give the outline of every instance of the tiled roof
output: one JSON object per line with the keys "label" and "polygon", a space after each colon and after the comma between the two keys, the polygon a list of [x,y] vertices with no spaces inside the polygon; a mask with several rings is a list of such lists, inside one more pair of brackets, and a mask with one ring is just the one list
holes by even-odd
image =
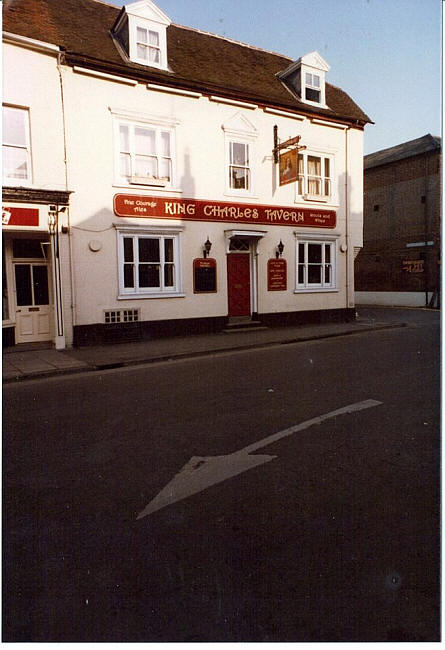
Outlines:
{"label": "tiled roof", "polygon": [[303,112],[355,123],[363,125],[371,120],[353,101],[346,93],[336,86],[326,83],[326,101],[329,109],[314,107],[298,101],[275,76],[293,62],[289,58],[214,35],[172,24],[167,29],[168,62],[171,72],[164,71],[124,61],[115,44],[110,32],[122,9],[98,0],[4,0],[3,31],[58,45],[65,51],[65,59],[68,64],[81,64],[101,70],[167,85],[230,97],[286,110]]}
{"label": "tiled roof", "polygon": [[402,159],[419,155],[433,151],[440,151],[441,147],[441,138],[428,134],[421,137],[392,147],[369,154],[364,157],[364,168],[367,169],[378,166],[391,163]]}

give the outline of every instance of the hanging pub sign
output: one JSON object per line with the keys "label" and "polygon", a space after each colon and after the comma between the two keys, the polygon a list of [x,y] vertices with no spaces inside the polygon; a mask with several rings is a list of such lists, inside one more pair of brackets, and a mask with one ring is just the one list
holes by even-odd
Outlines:
{"label": "hanging pub sign", "polygon": [[285,259],[280,258],[276,259],[269,259],[267,265],[268,291],[282,291],[287,289],[287,264]]}
{"label": "hanging pub sign", "polygon": [[283,153],[279,157],[279,182],[280,186],[293,182],[296,182],[298,176],[297,161],[297,149],[292,149]]}
{"label": "hanging pub sign", "polygon": [[318,207],[302,208],[211,201],[192,199],[183,199],[125,194],[115,194],[114,199],[114,213],[119,217],[127,217],[186,220],[212,222],[232,222],[252,224],[273,225],[304,226],[323,228],[334,228],[336,224],[336,210],[319,209]]}
{"label": "hanging pub sign", "polygon": [[216,260],[212,258],[198,258],[193,261],[193,271],[194,293],[214,293],[217,291],[216,278]]}
{"label": "hanging pub sign", "polygon": [[298,178],[298,151],[306,149],[306,145],[300,145],[301,136],[296,136],[283,142],[279,142],[278,133],[278,128],[275,124],[274,129],[274,138],[273,159],[275,164],[279,163],[279,185],[281,186],[292,182],[296,182]]}

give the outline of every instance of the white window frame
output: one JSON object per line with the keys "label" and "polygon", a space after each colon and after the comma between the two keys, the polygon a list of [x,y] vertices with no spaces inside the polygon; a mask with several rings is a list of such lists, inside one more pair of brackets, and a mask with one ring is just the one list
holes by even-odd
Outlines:
{"label": "white window frame", "polygon": [[[338,239],[340,235],[335,234],[325,235],[322,234],[294,233],[296,238],[295,285],[295,293],[330,292],[334,292],[338,291]],[[309,277],[308,268],[310,264],[308,260],[308,246],[312,244],[320,245],[322,254],[320,263],[321,267],[321,283],[309,283]],[[331,278],[330,282],[326,282],[324,272],[328,264],[331,268]],[[325,245],[330,245],[330,261],[326,263],[325,254]],[[304,245],[305,253],[305,258],[302,263],[299,257],[300,251],[300,245]],[[304,264],[304,278],[302,282],[299,281],[299,268]]]}
{"label": "white window frame", "polygon": [[[321,108],[327,108],[326,101],[326,95],[325,70],[320,67],[317,67],[303,63],[300,68],[300,90],[301,94],[300,98],[304,103]],[[320,92],[320,99],[317,101],[306,99],[306,87]],[[319,87],[314,86],[306,81],[306,74],[315,75],[319,78]]]}
{"label": "white window frame", "polygon": [[[298,178],[296,184],[296,192],[298,199],[308,201],[331,203],[335,202],[336,191],[335,190],[335,159],[334,155],[330,153],[319,152],[308,149],[301,152],[297,155],[297,162],[298,170],[300,170],[300,156],[303,161],[303,174],[298,173]],[[314,180],[319,180],[322,191],[322,194],[314,194],[309,192],[309,181],[310,177],[308,167],[308,160],[311,156],[320,159],[321,176],[310,176]],[[329,160],[329,177],[325,173],[325,161]],[[329,194],[323,194],[327,182],[329,186]]]}
{"label": "white window frame", "polygon": [[[226,155],[227,163],[226,172],[227,176],[226,180],[227,186],[227,191],[232,194],[247,196],[252,195],[252,181],[253,177],[252,170],[252,142],[248,139],[240,137],[229,137],[227,140],[227,148]],[[248,187],[246,188],[237,188],[232,185],[232,168],[239,168],[247,171]],[[234,145],[241,145],[247,148],[247,164],[235,164],[232,154]]]}
{"label": "white window frame", "polygon": [[33,181],[31,148],[30,127],[30,116],[29,109],[23,107],[4,104],[2,108],[4,112],[5,109],[20,112],[25,116],[25,145],[5,141],[6,136],[4,128],[3,130],[2,141],[3,159],[5,162],[6,156],[4,155],[5,149],[19,149],[25,152],[27,171],[27,178],[17,178],[5,175],[6,171],[6,167],[3,163],[3,185],[24,186],[31,186]]}
{"label": "white window frame", "polygon": [[[253,197],[255,194],[255,151],[254,138],[244,135],[234,135],[226,132],[225,155],[225,193],[227,196],[240,197]],[[239,166],[231,163],[231,150],[234,144],[241,144],[248,147],[248,153],[249,163],[246,167],[249,171],[249,184],[248,188],[235,188],[231,186],[231,168]]]}
{"label": "white window frame", "polygon": [[[166,227],[160,228],[121,226],[117,226],[118,271],[119,285],[118,299],[135,299],[156,298],[183,297],[182,283],[181,234],[183,227]],[[137,273],[134,274],[134,287],[125,287],[124,276],[125,255],[124,250],[124,238],[131,238],[133,243],[133,263],[135,267],[139,264],[137,243],[140,238],[149,239],[158,239],[160,254],[160,287],[138,287]],[[164,286],[164,266],[169,262],[165,262],[163,243],[166,237],[173,240],[173,286]]]}
{"label": "white window frame", "polygon": [[[255,144],[258,136],[258,131],[249,119],[240,111],[229,119],[222,127],[224,132],[225,142],[225,165],[224,169],[225,181],[225,195],[232,197],[255,197],[256,171],[256,148]],[[248,146],[249,156],[249,188],[239,188],[239,189],[231,187],[230,176],[232,164],[231,163],[231,149],[233,143],[237,143]]]}
{"label": "white window frame", "polygon": [[[308,102],[312,102],[318,104],[322,104],[322,81],[320,73],[316,73],[311,71],[304,71],[304,82],[303,86],[304,90],[304,100]],[[315,91],[319,93],[319,101],[312,99],[308,99],[306,95],[306,91],[307,89]],[[315,76],[318,80],[318,85],[312,82]],[[312,79],[308,82],[308,76]]]}
{"label": "white window frame", "polygon": [[[164,25],[138,18],[137,20],[130,20],[129,25],[130,49],[130,59],[135,62],[148,67],[152,67],[165,70],[168,69],[167,64],[167,51],[166,28]],[[159,43],[156,48],[159,52],[159,62],[152,61],[148,58],[140,57],[138,53],[138,45],[142,44],[138,38],[138,28],[146,31],[147,35],[147,43],[143,45],[147,45],[147,52],[150,47],[155,47],[149,45],[149,31],[158,34]]]}
{"label": "white window frame", "polygon": [[[160,31],[157,29],[148,25],[136,24],[136,56],[138,61],[142,61],[145,65],[162,68],[163,64],[164,55],[162,50],[161,35]],[[139,30],[143,30],[146,33],[147,41],[140,41],[138,34]],[[159,60],[157,61],[150,59],[150,51],[152,50],[158,53]],[[157,35],[158,44],[150,43],[150,33]],[[139,48],[143,48],[147,54],[147,57],[143,57],[139,56]]]}
{"label": "white window frame", "polygon": [[[178,120],[153,116],[146,116],[127,111],[122,111],[110,108],[114,121],[115,160],[114,169],[114,185],[127,187],[144,186],[156,191],[166,189],[171,190],[175,188],[177,176],[176,171],[176,126],[180,124]],[[169,158],[171,162],[170,169],[170,181],[159,179],[146,179],[136,176],[135,161],[136,152],[134,142],[135,138],[134,133],[137,127],[155,131],[156,149],[155,155],[159,171],[161,158]],[[120,125],[127,126],[129,130],[131,170],[130,177],[122,176],[120,168],[121,143],[120,136]],[[161,132],[168,132],[170,137],[170,156],[163,156],[161,152]]]}

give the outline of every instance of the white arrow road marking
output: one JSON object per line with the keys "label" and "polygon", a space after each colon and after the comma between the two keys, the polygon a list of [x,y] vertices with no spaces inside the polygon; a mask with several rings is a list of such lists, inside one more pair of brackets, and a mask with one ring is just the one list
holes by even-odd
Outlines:
{"label": "white arrow road marking", "polygon": [[369,399],[349,405],[314,418],[271,435],[261,440],[231,454],[221,456],[193,457],[181,470],[147,506],[138,516],[138,520],[160,509],[201,491],[213,485],[228,479],[252,468],[273,460],[277,456],[263,455],[250,456],[249,454],[286,437],[332,418],[380,405],[382,402]]}

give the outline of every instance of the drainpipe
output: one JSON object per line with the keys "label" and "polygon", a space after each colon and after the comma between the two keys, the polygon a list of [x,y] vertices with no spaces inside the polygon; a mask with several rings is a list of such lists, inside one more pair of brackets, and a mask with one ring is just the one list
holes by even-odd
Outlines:
{"label": "drainpipe", "polygon": [[348,132],[350,127],[345,127],[345,179],[344,183],[345,205],[345,232],[346,254],[346,309],[349,309],[349,289],[350,271],[349,267],[350,263],[351,255],[349,243],[349,198],[348,193],[349,189],[348,178]]}
{"label": "drainpipe", "polygon": [[[71,309],[71,320],[73,330],[76,323],[76,307],[75,294],[74,271],[73,259],[72,238],[72,232],[69,206],[67,212],[68,239],[69,261],[70,279]],[[66,121],[64,97],[63,78],[61,65],[62,61],[62,54],[59,52],[57,59],[57,66],[59,77],[62,114],[63,138],[64,154],[65,176],[65,188],[68,192],[68,172],[67,149]]]}
{"label": "drainpipe", "polygon": [[429,275],[428,263],[429,259],[428,250],[428,186],[428,154],[425,154],[424,188],[424,228],[425,250],[424,258],[425,270],[424,269],[425,277],[425,307],[428,307],[429,302],[428,299]]}
{"label": "drainpipe", "polygon": [[62,296],[61,272],[60,267],[59,225],[59,205],[51,205],[49,210],[48,223],[50,238],[51,260],[52,276],[54,291],[55,323],[56,330],[55,345],[55,349],[65,349],[65,343]]}

